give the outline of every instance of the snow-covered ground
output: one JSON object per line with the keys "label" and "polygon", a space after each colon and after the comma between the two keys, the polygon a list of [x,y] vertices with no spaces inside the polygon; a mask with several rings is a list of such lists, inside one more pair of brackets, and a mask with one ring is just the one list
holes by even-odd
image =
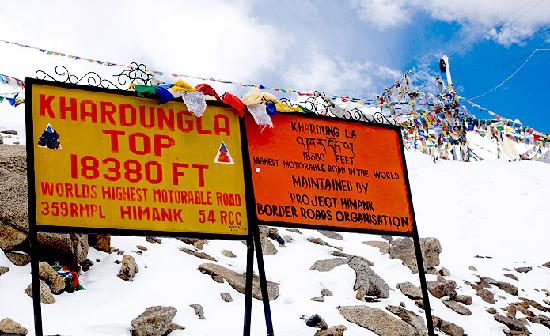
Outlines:
{"label": "snow-covered ground", "polygon": [[[450,270],[449,279],[457,281],[459,294],[473,295],[472,316],[459,315],[443,305],[439,299],[430,297],[434,314],[463,327],[468,335],[502,335],[505,327],[484,310],[488,307],[503,308],[518,298],[493,287],[497,304],[490,305],[480,299],[464,281],[477,281],[475,274],[513,283],[520,288],[519,296],[527,297],[540,303],[549,298],[541,289],[550,290],[550,268],[540,266],[550,260],[547,245],[550,241],[548,194],[550,187],[550,165],[538,162],[485,161],[468,163],[449,161],[432,162],[429,156],[409,151],[407,160],[420,237],[434,236],[442,243],[441,264]],[[134,256],[139,266],[139,272],[133,282],[125,282],[117,277],[119,266],[114,261],[122,257],[90,249],[89,257],[95,264],[80,278],[87,290],[57,296],[55,305],[42,305],[45,334],[93,336],[106,335],[129,335],[130,321],[147,307],[155,305],[170,305],[179,309],[174,321],[187,328],[171,335],[242,335],[245,298],[226,283],[220,284],[196,269],[205,261],[179,251],[179,247],[189,246],[177,240],[164,238],[161,245],[147,243],[143,237],[113,237],[112,245]],[[383,308],[404,302],[407,308],[423,316],[423,311],[396,288],[396,283],[410,281],[419,285],[419,278],[397,260],[381,254],[378,249],[362,244],[367,240],[384,240],[378,236],[343,232],[344,240],[329,239],[316,231],[301,230],[302,234],[279,229],[280,234],[290,236],[293,240],[272,256],[265,256],[268,280],[280,283],[280,297],[271,302],[274,327],[277,335],[313,335],[315,330],[306,326],[300,315],[320,314],[329,325],[344,324],[348,329],[344,335],[375,335],[369,331],[346,321],[338,312],[337,306],[367,304],[357,300],[353,291],[354,271],[345,264],[327,272],[308,270],[316,260],[332,258],[334,248],[312,244],[307,237],[319,237],[333,245],[343,247],[343,252],[362,256],[375,263],[372,269],[387,282],[391,289],[389,298],[368,306]],[[14,267],[1,252],[0,265],[10,266],[10,271],[0,277],[0,319],[7,316],[23,324],[33,333],[32,300],[23,292],[30,282],[30,266]],[[210,241],[203,251],[216,258],[220,264],[238,272],[245,271],[246,247],[242,242]],[[253,335],[266,335],[261,302],[254,300],[253,315]],[[550,329],[532,322],[528,327],[533,335],[550,335]],[[206,320],[198,320],[189,304],[200,303],[204,308]],[[322,302],[311,301],[325,287],[335,294]],[[533,265],[533,270],[525,274],[514,272],[513,267]],[[220,297],[221,292],[229,292],[235,301],[226,304]],[[227,258],[220,253],[225,249],[237,254],[237,258]],[[136,254],[138,244],[149,248],[141,255]],[[515,273],[518,281],[503,276],[504,273]],[[478,271],[470,271],[468,266],[475,266]],[[474,258],[475,254],[492,258]],[[428,275],[428,280],[435,280],[435,275]]]}

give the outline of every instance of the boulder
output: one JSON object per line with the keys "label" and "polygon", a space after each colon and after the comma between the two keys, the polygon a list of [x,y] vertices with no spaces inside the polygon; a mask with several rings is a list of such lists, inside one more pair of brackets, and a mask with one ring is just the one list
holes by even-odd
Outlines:
{"label": "boulder", "polygon": [[440,276],[439,275],[437,281],[428,281],[427,283],[428,291],[434,296],[438,298],[443,298],[441,297],[447,296],[453,300],[457,295],[456,289],[457,285],[455,281],[447,280]]}
{"label": "boulder", "polygon": [[334,246],[326,242],[319,238],[310,237],[306,239],[310,242],[318,245],[331,247],[341,251],[344,249],[341,247]]}
{"label": "boulder", "polygon": [[344,336],[344,332],[347,328],[345,326],[341,325],[336,325],[338,326],[333,326],[327,329],[323,330],[318,330],[315,334],[314,336]]}
{"label": "boulder", "polygon": [[328,289],[325,288],[321,290],[321,296],[325,297],[326,296],[333,296],[333,293]]}
{"label": "boulder", "polygon": [[321,330],[325,330],[329,329],[327,324],[321,316],[317,314],[315,314],[309,317],[305,316],[300,317],[305,320],[305,324],[309,327],[319,328]]}
{"label": "boulder", "polygon": [[25,253],[19,252],[5,252],[6,257],[15,265],[18,266],[25,266],[31,262],[31,257]]}
{"label": "boulder", "polygon": [[[275,255],[278,251],[274,244],[273,244],[269,238],[275,237],[279,237],[277,229],[263,226],[259,226],[260,232],[260,240],[262,251],[264,255]],[[284,245],[284,239],[283,241],[281,237],[282,245]]]}
{"label": "boulder", "polygon": [[0,276],[1,276],[9,271],[9,267],[1,266],[0,267]]}
{"label": "boulder", "polygon": [[198,304],[190,304],[189,306],[194,309],[194,312],[196,316],[200,319],[205,319],[204,313],[204,309],[203,309],[202,305]]}
{"label": "boulder", "polygon": [[461,315],[472,315],[472,311],[460,303],[457,302],[452,300],[443,300],[443,303],[449,308],[457,313]]}
{"label": "boulder", "polygon": [[56,261],[71,268],[77,268],[80,263],[87,259],[88,249],[89,249],[88,238],[87,234],[76,234],[72,233],[68,234],[64,233],[58,233],[40,232],[37,234],[41,258],[54,262]]}
{"label": "boulder", "polygon": [[124,255],[123,258],[119,272],[117,276],[123,280],[128,281],[133,281],[134,278],[136,274],[139,270],[134,258],[132,256],[128,255]]}
{"label": "boulder", "polygon": [[310,299],[313,301],[320,302],[324,302],[324,297],[322,296],[317,296]]}
{"label": "boulder", "polygon": [[166,335],[171,329],[172,325],[172,321],[177,312],[176,308],[170,307],[155,306],[148,308],[141,314],[133,320],[131,321],[132,331],[132,336],[159,336]]}
{"label": "boulder", "polygon": [[339,266],[343,265],[348,263],[348,259],[344,258],[331,258],[333,259],[328,259],[320,260],[316,261],[310,268],[310,270],[315,270],[321,272],[326,272],[330,271],[336,267]]}
{"label": "boulder", "polygon": [[349,260],[348,265],[355,271],[356,277],[354,288],[357,292],[355,297],[359,300],[363,300],[367,296],[373,296],[379,298],[389,298],[389,285],[369,267],[369,261],[364,258],[358,256],[354,256]]}
{"label": "boulder", "polygon": [[183,247],[181,247],[180,250],[181,251],[198,258],[216,262],[217,260],[204,252],[200,251],[196,251]]}
{"label": "boulder", "polygon": [[519,280],[517,276],[511,273],[508,273],[504,274],[504,276],[512,279],[517,281]]}
{"label": "boulder", "polygon": [[228,250],[224,250],[222,251],[222,255],[223,255],[229,258],[235,258],[237,257],[232,251]]}
{"label": "boulder", "polygon": [[[50,287],[42,280],[40,280],[40,299],[41,303],[46,304],[52,304],[56,302],[55,298],[52,293]],[[25,292],[28,296],[32,298],[32,283],[26,288]]]}
{"label": "boulder", "polygon": [[365,244],[379,249],[382,254],[387,254],[389,253],[390,245],[388,242],[384,241],[364,241],[363,243]]}
{"label": "boulder", "polygon": [[[393,241],[390,246],[389,253],[391,259],[400,259],[402,263],[411,269],[413,273],[417,273],[418,269],[416,261],[416,255],[414,252],[414,244],[412,238],[401,238]],[[435,238],[429,237],[429,238],[420,238],[420,245],[422,253],[424,269],[427,271],[440,264],[439,255],[442,250],[439,240]]]}
{"label": "boulder", "polygon": [[356,324],[373,332],[378,335],[407,336],[413,336],[417,335],[416,330],[409,324],[380,309],[368,307],[369,306],[362,306],[349,306],[339,307],[338,309],[341,315],[348,321]]}
{"label": "boulder", "polygon": [[413,312],[408,310],[403,307],[397,306],[390,306],[392,305],[386,307],[386,309],[395,315],[399,316],[402,320],[412,326],[417,332],[416,336],[428,336],[428,333],[426,325],[424,322],[423,318]]}
{"label": "boulder", "polygon": [[18,323],[9,318],[4,318],[4,319],[0,321],[0,335],[6,335],[19,336],[26,335],[28,334],[28,330]]}
{"label": "boulder", "polygon": [[488,290],[483,288],[476,290],[476,294],[484,301],[491,304],[497,303],[496,302],[494,298],[494,294]]}
{"label": "boulder", "polygon": [[494,314],[494,319],[498,322],[503,324],[511,330],[514,331],[524,332],[528,332],[528,330],[526,326],[527,322],[525,320],[521,320],[513,318],[498,314]]}
{"label": "boulder", "polygon": [[93,234],[89,234],[91,235],[88,235],[89,246],[94,247],[96,250],[108,253],[112,253],[111,240],[111,236],[107,235]]}
{"label": "boulder", "polygon": [[325,230],[317,230],[318,232],[328,238],[338,240],[343,240],[343,236],[337,232]]}
{"label": "boulder", "polygon": [[544,262],[543,266],[549,268],[550,268],[550,261],[549,261],[545,263]]}
{"label": "boulder", "polygon": [[161,244],[162,242],[163,241],[159,238],[151,236],[147,236],[146,239],[146,241],[152,244]]}
{"label": "boulder", "polygon": [[39,275],[40,279],[44,281],[50,288],[53,294],[59,294],[63,292],[65,288],[65,282],[63,277],[59,276],[57,272],[48,263],[44,262],[39,262]]}
{"label": "boulder", "polygon": [[461,336],[465,335],[464,329],[461,327],[453,323],[444,320],[434,315],[432,315],[432,320],[434,327],[438,329],[448,335],[453,336]]}
{"label": "boulder", "polygon": [[542,315],[536,315],[538,316],[528,317],[527,318],[528,320],[533,323],[538,323],[550,329],[550,317]]}
{"label": "boulder", "polygon": [[[203,263],[197,269],[202,273],[210,275],[214,281],[220,282],[227,281],[229,285],[242,294],[245,294],[246,280],[246,273],[240,274],[224,267],[213,263]],[[279,284],[267,280],[267,288],[269,300],[274,300],[278,298],[279,294]],[[261,290],[259,284],[259,277],[255,274],[253,277],[253,288],[252,293],[253,297],[259,300],[262,300]]]}
{"label": "boulder", "polygon": [[232,296],[228,293],[220,293],[222,299],[226,302],[232,302],[233,300]]}
{"label": "boulder", "polygon": [[532,267],[530,266],[525,266],[521,267],[518,267],[514,269],[519,273],[527,273],[532,270]]}
{"label": "boulder", "polygon": [[471,305],[472,303],[472,297],[467,295],[457,295],[454,299],[454,301],[456,301],[466,305]]}
{"label": "boulder", "polygon": [[2,130],[1,133],[4,134],[12,135],[16,135],[19,133],[15,130],[7,129],[9,130]]}
{"label": "boulder", "polygon": [[187,244],[193,245],[196,248],[200,250],[202,250],[204,245],[208,243],[208,241],[206,240],[197,239],[193,238],[175,238]]}
{"label": "boulder", "polygon": [[406,282],[402,283],[398,283],[396,287],[401,291],[404,295],[413,300],[422,299],[423,297],[421,288],[420,288],[416,286],[410,282]]}

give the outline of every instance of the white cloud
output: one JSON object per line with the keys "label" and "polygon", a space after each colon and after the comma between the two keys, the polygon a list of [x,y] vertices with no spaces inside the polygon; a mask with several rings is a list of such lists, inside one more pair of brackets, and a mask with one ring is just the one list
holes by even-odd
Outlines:
{"label": "white cloud", "polygon": [[[201,1],[121,1],[101,0],[90,2],[76,2],[68,0],[36,1],[0,1],[0,38],[38,46],[62,52],[125,64],[134,60],[143,62],[159,70],[207,77],[228,78],[237,81],[251,81],[280,62],[286,51],[284,40],[288,39],[278,28],[258,22],[251,13],[250,1],[205,0]],[[14,48],[2,45],[3,62],[0,66],[0,73],[14,73],[33,76],[36,68],[45,68],[39,52],[26,51],[25,62],[15,53]],[[67,64],[70,60],[51,57],[59,64]],[[7,58],[10,53],[13,59]]]}
{"label": "white cloud", "polygon": [[[461,25],[464,31],[473,37],[493,39],[500,44],[507,45],[519,43],[550,23],[550,1],[544,0],[525,0],[520,2],[516,0],[482,1],[478,0],[412,0],[407,2],[400,0],[395,1],[379,0],[351,0],[351,4],[358,10],[359,17],[366,22],[373,23],[382,28],[393,27],[407,23],[418,13],[427,13],[437,20],[447,22],[455,22]],[[495,26],[497,27],[484,36],[482,33]]]}
{"label": "white cloud", "polygon": [[384,86],[401,77],[401,72],[386,66],[372,64],[368,62],[362,63],[348,62],[338,57],[331,57],[316,50],[315,49],[305,61],[299,65],[293,66],[286,70],[285,77],[288,82],[291,86],[306,90],[318,89],[330,94],[347,94],[351,95],[372,97],[383,91]]}
{"label": "white cloud", "polygon": [[368,23],[372,23],[381,28],[394,27],[406,23],[410,20],[407,4],[405,0],[351,0],[352,5],[358,12],[360,19]]}

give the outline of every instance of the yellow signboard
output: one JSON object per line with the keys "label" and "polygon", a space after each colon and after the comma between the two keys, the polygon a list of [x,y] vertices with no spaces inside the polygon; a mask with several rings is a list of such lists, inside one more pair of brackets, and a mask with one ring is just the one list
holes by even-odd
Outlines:
{"label": "yellow signboard", "polygon": [[30,89],[31,97],[32,142],[26,146],[33,146],[36,202],[36,225],[58,226],[91,229],[117,229],[151,231],[171,233],[196,233],[244,236],[248,231],[245,201],[245,184],[242,159],[240,125],[237,117],[229,108],[208,106],[202,118],[195,117],[182,102],[169,102],[160,106],[156,100],[126,95],[120,92],[111,93],[105,90],[79,88],[71,86],[32,81]]}

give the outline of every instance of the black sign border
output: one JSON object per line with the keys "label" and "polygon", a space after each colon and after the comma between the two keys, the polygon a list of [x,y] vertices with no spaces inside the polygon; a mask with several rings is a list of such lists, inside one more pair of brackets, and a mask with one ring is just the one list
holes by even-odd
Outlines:
{"label": "black sign border", "polygon": [[[83,91],[95,92],[134,97],[138,96],[134,92],[117,89],[107,89],[96,87],[49,81],[30,78],[25,78],[25,96],[26,100],[25,109],[25,116],[27,159],[27,169],[29,188],[29,219],[34,219],[30,226],[36,226],[36,231],[45,232],[63,233],[70,232],[89,234],[110,234],[122,236],[149,236],[154,235],[166,237],[178,237],[199,238],[213,240],[246,240],[249,234],[227,234],[192,232],[182,232],[155,230],[124,229],[118,228],[95,228],[64,226],[41,224],[36,224],[36,198],[34,161],[34,141],[33,136],[34,130],[32,120],[32,85],[43,85],[69,89],[75,89]],[[228,106],[218,101],[208,101],[208,105],[212,106],[229,108]],[[245,200],[248,185],[245,173]],[[241,149],[243,135],[241,133]],[[243,172],[245,163],[243,158]],[[143,99],[148,99],[150,98],[138,97]],[[247,214],[247,221],[250,221]]]}
{"label": "black sign border", "polygon": [[[391,236],[411,237],[413,241],[420,283],[423,296],[423,308],[425,312],[428,334],[432,336],[435,334],[432,317],[426,278],[424,270],[423,261],[412,198],[412,194],[408,177],[409,173],[405,157],[403,140],[400,126],[395,125],[374,123],[366,121],[339,118],[309,113],[298,113],[292,112],[283,114],[287,115],[291,115],[304,120],[310,119],[317,120],[335,121],[366,126],[370,126],[393,130],[397,133],[404,172],[404,177],[407,190],[407,196],[409,209],[412,217],[412,229],[410,233],[406,232],[385,231],[379,230],[355,228],[348,228],[323,225],[308,225],[283,221],[267,221],[259,220],[256,211],[256,200],[254,192],[252,174],[252,164],[249,165],[247,181],[252,189],[252,196],[254,207],[254,211],[250,213],[249,223],[253,222],[252,226],[255,241],[258,241],[257,246],[257,259],[260,276],[260,285],[263,293],[267,293],[267,288],[262,251],[259,245],[259,235],[258,226],[262,225],[289,228],[297,228],[319,230],[324,230],[338,232],[349,232]],[[273,336],[274,335],[270,305],[269,300],[264,296],[264,314],[266,322],[267,336]],[[244,141],[246,142],[248,161],[250,163],[250,152],[248,149],[248,133],[244,132]],[[252,118],[249,114],[244,118]],[[244,123],[246,129],[246,119]]]}
{"label": "black sign border", "polygon": [[[241,132],[241,150],[243,158],[242,162],[243,166],[245,186],[245,195],[247,215],[247,235],[238,235],[192,232],[180,232],[125,229],[93,228],[41,225],[36,225],[36,205],[34,145],[34,130],[32,120],[32,85],[42,85],[93,92],[106,93],[125,96],[137,97],[135,92],[116,89],[106,89],[97,87],[50,81],[25,77],[25,117],[27,178],[28,188],[28,213],[30,252],[31,260],[32,298],[35,332],[36,336],[43,336],[43,324],[40,297],[39,261],[38,232],[98,234],[109,234],[121,236],[149,236],[199,238],[210,240],[217,240],[246,241],[247,251],[247,257],[245,287],[245,301],[243,335],[249,336],[251,332],[251,320],[252,306],[253,264],[254,246],[253,233],[248,204],[252,204],[253,191],[248,179],[247,169],[249,169],[246,142],[246,134],[242,133],[244,128],[243,120],[239,118],[239,128]],[[206,105],[229,108],[231,107],[219,101],[207,101]],[[145,99],[149,98],[139,97]]]}

